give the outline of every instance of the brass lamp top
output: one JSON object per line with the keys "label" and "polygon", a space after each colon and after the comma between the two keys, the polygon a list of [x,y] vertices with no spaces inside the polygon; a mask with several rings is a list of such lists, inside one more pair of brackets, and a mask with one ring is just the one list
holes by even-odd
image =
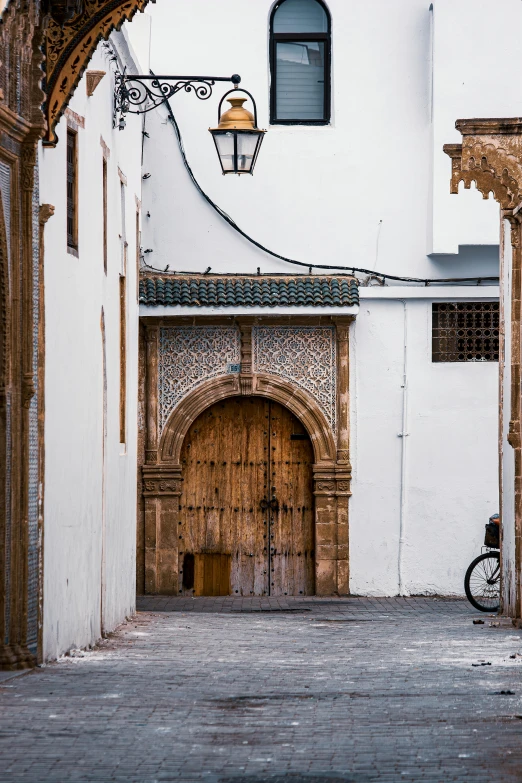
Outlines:
{"label": "brass lamp top", "polygon": [[243,105],[247,98],[243,97],[233,97],[226,100],[231,104],[231,108],[221,115],[220,121],[216,130],[230,130],[234,129],[251,130],[255,129],[254,115],[244,108]]}

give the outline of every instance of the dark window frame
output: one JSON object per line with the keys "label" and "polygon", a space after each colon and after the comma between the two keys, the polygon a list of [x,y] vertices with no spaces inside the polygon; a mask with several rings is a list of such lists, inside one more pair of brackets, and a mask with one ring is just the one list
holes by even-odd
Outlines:
{"label": "dark window frame", "polygon": [[[67,249],[75,255],[78,255],[78,135],[77,131],[71,128],[67,128],[66,172],[66,225]],[[72,151],[71,160],[69,158],[70,149]],[[71,219],[71,225],[68,224]]]}
{"label": "dark window frame", "polygon": [[[329,125],[331,121],[331,16],[325,4],[320,0],[315,0],[323,8],[327,17],[328,29],[326,33],[274,33],[274,19],[276,13],[286,0],[280,0],[273,8],[270,18],[270,39],[269,48],[270,70],[270,125],[293,125],[322,126]],[[310,42],[319,43],[324,43],[324,89],[323,118],[314,120],[304,119],[277,119],[277,59],[276,55],[277,43],[287,42],[304,43]]]}
{"label": "dark window frame", "polygon": [[120,411],[119,416],[120,446],[126,446],[127,439],[127,356],[127,263],[128,245],[126,237],[126,199],[127,195],[125,182],[121,178],[120,183],[121,225],[121,254],[119,284],[120,314]]}

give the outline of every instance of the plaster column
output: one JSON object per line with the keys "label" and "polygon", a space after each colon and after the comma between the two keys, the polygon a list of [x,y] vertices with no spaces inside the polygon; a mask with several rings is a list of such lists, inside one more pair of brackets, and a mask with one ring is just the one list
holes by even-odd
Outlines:
{"label": "plaster column", "polygon": [[38,663],[42,663],[43,659],[43,592],[44,576],[43,572],[44,552],[44,498],[45,476],[45,348],[44,263],[45,251],[44,236],[45,226],[50,217],[54,216],[55,206],[48,204],[42,204],[39,208],[39,301],[40,307],[38,327],[38,427],[39,453],[39,497],[38,518],[40,547],[38,555],[39,563],[38,618]]}

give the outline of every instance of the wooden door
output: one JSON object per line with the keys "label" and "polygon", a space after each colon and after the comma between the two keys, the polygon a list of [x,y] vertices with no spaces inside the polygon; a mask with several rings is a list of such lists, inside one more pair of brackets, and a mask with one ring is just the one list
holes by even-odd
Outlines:
{"label": "wooden door", "polygon": [[312,477],[313,450],[308,436],[297,418],[280,404],[253,397],[230,399],[214,405],[201,414],[188,431],[182,450],[183,486],[180,502],[179,541],[179,592],[186,595],[222,595],[227,592],[233,595],[309,595],[314,593],[314,541]]}
{"label": "wooden door", "polygon": [[222,596],[230,594],[231,555],[227,554],[195,554],[195,560],[194,583],[194,594],[197,596]]}
{"label": "wooden door", "polygon": [[270,403],[270,438],[269,442],[271,482],[270,491],[270,536],[269,565],[271,577],[270,595],[314,595],[315,576],[314,555],[314,514],[312,484],[313,451],[311,442],[302,424],[284,407],[276,403]]}

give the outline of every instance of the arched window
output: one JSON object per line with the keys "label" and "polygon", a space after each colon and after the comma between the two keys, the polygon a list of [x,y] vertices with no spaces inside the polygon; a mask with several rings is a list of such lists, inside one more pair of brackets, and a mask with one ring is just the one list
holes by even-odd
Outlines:
{"label": "arched window", "polygon": [[271,86],[271,124],[327,124],[330,120],[330,97],[331,93],[330,74],[331,32],[330,16],[324,5],[317,0],[281,0],[275,7],[271,16],[270,39]]}

